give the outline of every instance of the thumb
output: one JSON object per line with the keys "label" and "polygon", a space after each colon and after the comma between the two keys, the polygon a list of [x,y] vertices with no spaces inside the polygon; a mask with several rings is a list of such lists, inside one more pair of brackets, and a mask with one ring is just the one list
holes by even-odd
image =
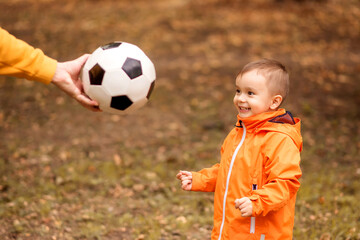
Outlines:
{"label": "thumb", "polygon": [[76,79],[80,73],[82,67],[84,66],[90,55],[91,54],[85,54],[71,61],[65,62],[64,62],[68,72],[71,76],[72,79],[73,77],[76,81]]}
{"label": "thumb", "polygon": [[85,54],[81,56],[74,60],[77,61],[82,65],[84,65],[89,57],[90,57],[90,54]]}

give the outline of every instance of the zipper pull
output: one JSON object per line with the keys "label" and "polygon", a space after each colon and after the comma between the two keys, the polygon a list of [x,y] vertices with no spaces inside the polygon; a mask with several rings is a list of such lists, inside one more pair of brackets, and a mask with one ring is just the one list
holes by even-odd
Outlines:
{"label": "zipper pull", "polygon": [[258,186],[257,182],[257,178],[253,178],[252,190],[257,190]]}

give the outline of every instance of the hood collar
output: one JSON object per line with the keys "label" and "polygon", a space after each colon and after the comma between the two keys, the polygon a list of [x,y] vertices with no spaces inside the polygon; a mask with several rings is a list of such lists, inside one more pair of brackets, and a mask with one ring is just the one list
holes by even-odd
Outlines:
{"label": "hood collar", "polygon": [[241,122],[244,124],[248,131],[251,131],[256,129],[257,128],[261,127],[261,126],[269,121],[273,122],[277,122],[280,121],[279,117],[284,115],[285,116],[287,112],[282,108],[275,111],[271,111],[258,114],[245,118],[241,118],[238,114],[237,117],[238,121],[237,122],[237,127],[241,127]]}
{"label": "hood collar", "polygon": [[301,122],[299,118],[294,118],[291,113],[281,108],[276,111],[266,112],[259,114],[246,118],[242,118],[238,115],[237,117],[238,121],[236,127],[242,127],[241,121],[245,125],[247,132],[253,132],[257,133],[261,131],[266,131],[279,132],[288,135],[292,139],[301,152],[302,148],[301,125],[300,127]]}

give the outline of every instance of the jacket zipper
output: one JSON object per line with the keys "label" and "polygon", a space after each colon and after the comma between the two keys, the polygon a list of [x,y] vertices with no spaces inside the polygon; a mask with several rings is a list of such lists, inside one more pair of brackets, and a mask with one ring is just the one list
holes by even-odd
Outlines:
{"label": "jacket zipper", "polygon": [[[255,217],[251,217],[250,234],[251,233],[255,233]],[[257,184],[253,184],[252,186],[252,190],[257,190]]]}
{"label": "jacket zipper", "polygon": [[223,229],[225,220],[225,209],[227,196],[229,184],[229,182],[232,170],[233,165],[237,154],[245,139],[246,133],[246,129],[245,125],[241,122],[243,129],[243,133],[242,138],[240,142],[235,150],[233,155],[231,161],[229,168],[229,171],[227,176],[226,185],[223,202],[223,208],[222,221],[220,229],[220,231],[218,239],[219,240],[221,239]]}

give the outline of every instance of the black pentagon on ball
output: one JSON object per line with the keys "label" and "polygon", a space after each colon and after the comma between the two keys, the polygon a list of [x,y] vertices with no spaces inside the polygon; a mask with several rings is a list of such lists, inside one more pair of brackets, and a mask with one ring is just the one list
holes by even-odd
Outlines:
{"label": "black pentagon on ball", "polygon": [[106,50],[118,47],[123,43],[121,42],[113,42],[109,43],[100,47],[104,50]]}
{"label": "black pentagon on ball", "polygon": [[96,64],[95,66],[90,69],[89,74],[90,84],[93,85],[101,85],[102,83],[105,71],[103,70],[99,64]]}
{"label": "black pentagon on ball", "polygon": [[127,96],[123,95],[119,96],[116,96],[112,97],[110,105],[113,108],[120,110],[125,110],[133,104],[133,103]]}
{"label": "black pentagon on ball", "polygon": [[146,98],[149,99],[151,95],[155,85],[155,81],[153,81],[151,85],[147,95]]}
{"label": "black pentagon on ball", "polygon": [[130,79],[133,79],[142,75],[142,71],[141,62],[138,60],[131,58],[128,57],[124,63],[122,67],[122,68],[127,75],[128,75]]}

